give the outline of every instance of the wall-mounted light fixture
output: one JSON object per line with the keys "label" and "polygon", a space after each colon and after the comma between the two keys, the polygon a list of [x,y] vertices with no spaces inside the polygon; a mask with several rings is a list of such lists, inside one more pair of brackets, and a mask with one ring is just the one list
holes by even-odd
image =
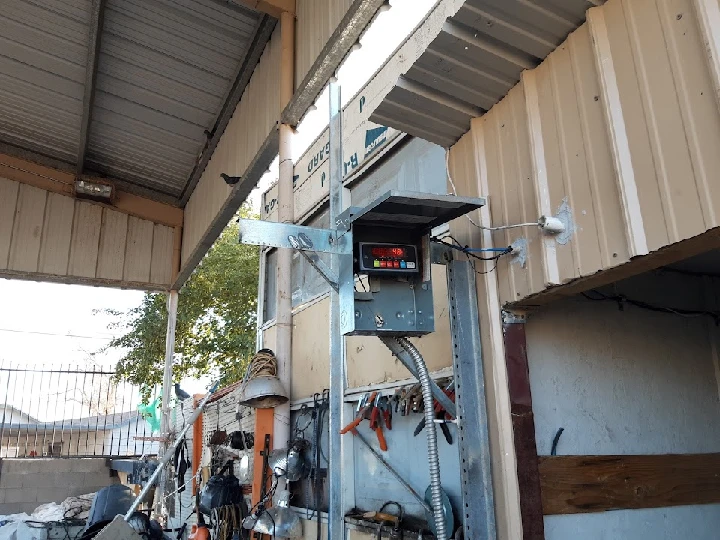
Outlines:
{"label": "wall-mounted light fixture", "polygon": [[97,180],[75,179],[74,192],[76,198],[94,200],[100,202],[111,203],[115,194],[114,186],[110,183]]}

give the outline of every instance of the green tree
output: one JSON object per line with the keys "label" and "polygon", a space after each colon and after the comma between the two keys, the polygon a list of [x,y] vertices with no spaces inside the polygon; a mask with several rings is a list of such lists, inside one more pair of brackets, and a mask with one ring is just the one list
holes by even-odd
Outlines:
{"label": "green tree", "polygon": [[[221,386],[242,379],[248,360],[255,350],[255,339],[259,252],[257,247],[238,243],[238,225],[234,219],[226,228],[179,293],[175,354],[173,373],[175,382],[187,376],[197,377],[208,374],[221,379]],[[160,293],[146,293],[141,305],[126,312],[108,311],[117,318],[109,328],[122,330],[126,333],[111,341],[104,349],[121,348],[127,351],[117,365],[118,376],[141,387],[144,399],[148,400],[154,386],[162,383],[167,322],[167,295]],[[245,206],[240,213],[243,217],[252,217]]]}

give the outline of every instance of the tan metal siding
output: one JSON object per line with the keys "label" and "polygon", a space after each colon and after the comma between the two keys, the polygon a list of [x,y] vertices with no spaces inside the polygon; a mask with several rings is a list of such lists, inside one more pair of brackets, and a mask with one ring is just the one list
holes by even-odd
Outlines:
{"label": "tan metal siding", "polygon": [[174,235],[174,229],[160,224],[154,224],[153,239],[153,247],[151,256],[150,283],[159,284],[169,283],[172,278],[172,266],[167,264],[167,261],[171,261],[173,257]]}
{"label": "tan metal siding", "polygon": [[11,242],[19,184],[0,177],[0,269],[7,269]]}
{"label": "tan metal siding", "polygon": [[[720,206],[720,184],[712,174],[720,168],[720,119],[709,55],[699,22],[708,10],[694,9],[692,0],[612,0],[588,11],[588,22],[579,28],[538,67],[524,73],[521,80],[506,97],[481,118],[473,120],[470,132],[451,149],[451,168],[459,193],[471,193],[468,183],[479,184],[477,174],[468,172],[466,152],[472,152],[487,172],[487,190],[479,193],[488,196],[493,225],[536,221],[539,216],[570,212],[572,233],[568,240],[545,236],[533,227],[491,233],[494,246],[526,244],[526,258],[505,257],[497,267],[501,303],[517,302],[559,284],[625,263],[631,258],[698,235],[718,225]],[[480,231],[474,231],[474,242],[480,243]],[[720,28],[705,25],[717,34]]]}
{"label": "tan metal siding", "polygon": [[103,225],[101,234],[97,268],[98,274],[110,279],[122,280],[125,261],[126,246],[128,229],[128,216],[122,213],[110,210],[106,210],[103,215]]}
{"label": "tan metal siding", "polygon": [[54,193],[48,193],[43,233],[38,272],[48,274],[67,275],[70,247],[70,236],[66,231],[71,230],[75,211],[75,201],[69,197]]}
{"label": "tan metal siding", "polygon": [[303,80],[318,57],[332,34],[336,29],[354,0],[298,0],[296,8],[296,36],[295,77],[296,84]]}
{"label": "tan metal siding", "polygon": [[36,272],[38,262],[47,193],[40,189],[22,184],[19,188],[15,220],[13,228],[13,240],[10,252],[9,265],[21,271]]}
{"label": "tan metal siding", "polygon": [[81,202],[76,202],[74,223],[73,224],[68,274],[88,278],[94,277],[95,275],[102,217],[102,210],[99,206]]}
{"label": "tan metal siding", "polygon": [[280,67],[280,34],[278,26],[273,35],[257,66],[239,104],[195,190],[186,207],[183,238],[182,259],[183,266],[206,234],[216,216],[228,198],[232,190],[220,177],[221,172],[233,176],[243,176],[275,126],[280,114],[279,81]]}
{"label": "tan metal siding", "polygon": [[135,217],[102,206],[0,177],[0,275],[7,277],[152,289],[167,289],[171,283],[174,236],[174,228]]}

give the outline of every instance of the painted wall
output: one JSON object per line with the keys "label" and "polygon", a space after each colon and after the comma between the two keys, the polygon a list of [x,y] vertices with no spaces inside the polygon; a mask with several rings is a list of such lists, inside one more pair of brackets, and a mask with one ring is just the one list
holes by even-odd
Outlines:
{"label": "painted wall", "polygon": [[[557,449],[558,455],[611,454],[711,453],[720,451],[720,384],[717,353],[720,331],[709,318],[689,318],[644,310],[628,305],[620,312],[616,303],[591,301],[581,296],[556,303],[530,315],[526,327],[529,365],[538,454],[549,456],[552,440],[559,427],[565,428]],[[632,538],[637,540],[691,538],[698,540],[716,538],[720,525],[720,504],[545,517],[547,540]],[[689,309],[717,309],[716,296],[720,290],[720,281],[709,287],[701,278],[664,273],[643,275],[618,284],[605,291],[658,305]]]}
{"label": "painted wall", "polygon": [[101,205],[77,200],[73,197],[51,192],[26,184],[0,177],[0,275],[7,277],[157,290],[167,289],[171,283],[174,239],[174,228],[123,213]]}
{"label": "painted wall", "polygon": [[[496,246],[515,245],[515,255],[501,260],[497,267],[501,303],[521,302],[551,287],[627,263],[630,259],[719,227],[720,185],[711,173],[720,166],[720,114],[716,92],[719,65],[712,45],[719,29],[709,22],[720,13],[717,3],[691,0],[612,0],[588,11],[588,22],[570,35],[539,67],[523,72],[521,82],[485,115],[472,121],[470,131],[451,149],[451,168],[459,193],[488,195],[492,225],[534,222],[541,215],[554,215],[566,221],[568,233],[554,237],[543,236],[536,227],[493,232],[491,242]],[[481,242],[479,230],[471,238],[476,245]]]}

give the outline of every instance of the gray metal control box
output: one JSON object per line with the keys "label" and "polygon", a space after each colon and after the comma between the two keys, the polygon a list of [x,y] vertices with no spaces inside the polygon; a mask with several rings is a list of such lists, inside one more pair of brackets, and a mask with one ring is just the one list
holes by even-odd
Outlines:
{"label": "gray metal control box", "polygon": [[341,313],[341,330],[344,335],[418,336],[433,332],[435,327],[430,255],[430,231],[434,228],[484,205],[485,199],[395,191],[390,191],[363,208],[351,207],[339,216],[339,228],[352,237],[353,249],[352,265],[341,263],[339,281]]}

